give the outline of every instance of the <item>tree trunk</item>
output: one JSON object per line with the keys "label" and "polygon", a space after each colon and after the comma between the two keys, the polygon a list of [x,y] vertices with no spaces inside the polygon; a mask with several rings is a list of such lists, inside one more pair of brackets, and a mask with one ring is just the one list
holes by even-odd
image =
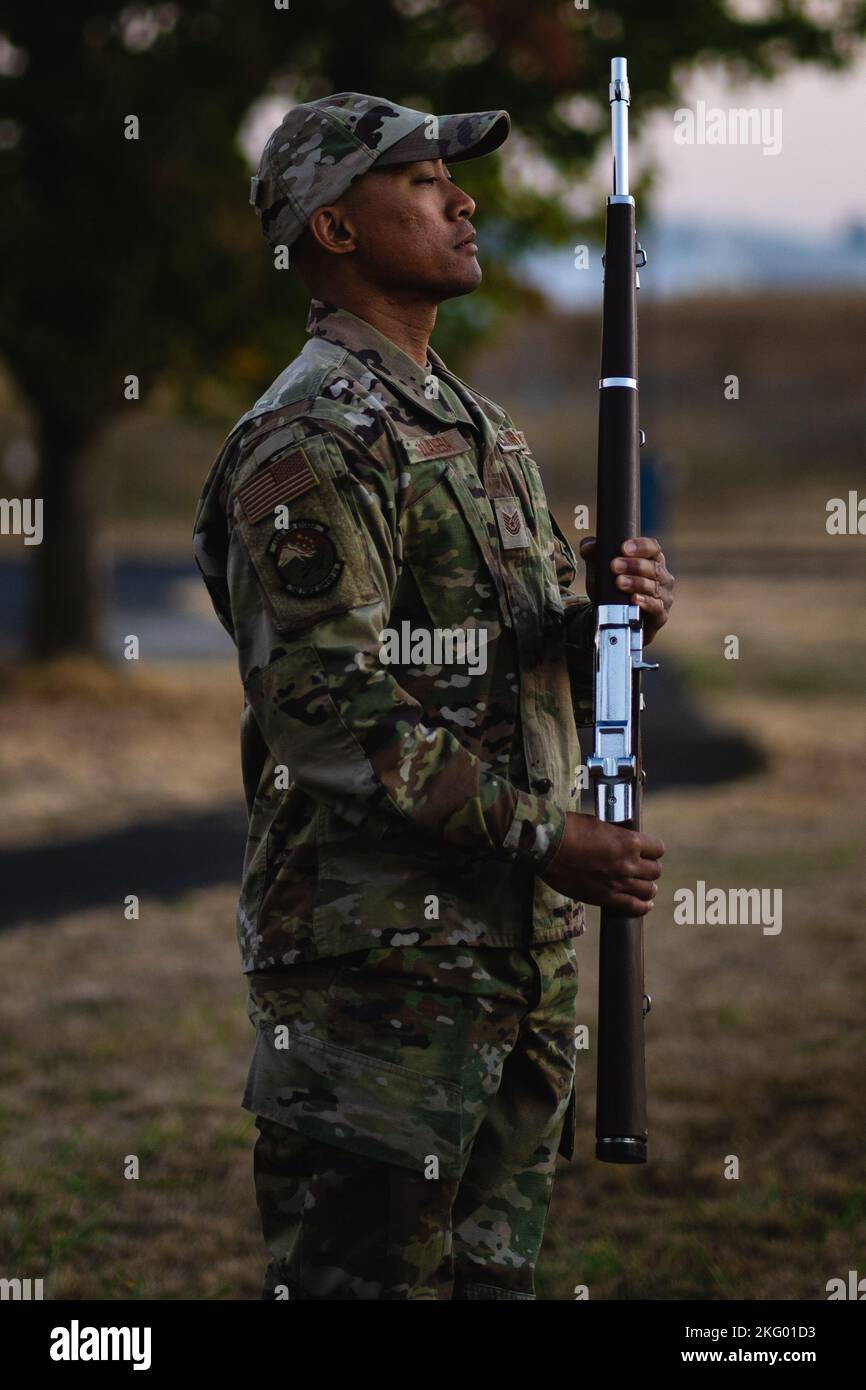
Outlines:
{"label": "tree trunk", "polygon": [[92,488],[85,451],[92,437],[49,415],[43,415],[38,425],[39,465],[36,482],[36,495],[43,501],[43,536],[41,544],[35,548],[33,582],[28,640],[29,655],[39,660],[68,653],[100,654],[100,590]]}

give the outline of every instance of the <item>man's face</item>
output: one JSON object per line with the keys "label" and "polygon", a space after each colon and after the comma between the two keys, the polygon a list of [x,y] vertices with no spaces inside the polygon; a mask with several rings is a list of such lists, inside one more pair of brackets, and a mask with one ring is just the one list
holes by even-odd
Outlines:
{"label": "man's face", "polygon": [[435,302],[472,292],[483,277],[476,255],[477,246],[469,219],[475,210],[474,200],[457,186],[441,158],[368,171],[341,199],[347,222],[355,233],[354,269],[376,288],[425,295]]}

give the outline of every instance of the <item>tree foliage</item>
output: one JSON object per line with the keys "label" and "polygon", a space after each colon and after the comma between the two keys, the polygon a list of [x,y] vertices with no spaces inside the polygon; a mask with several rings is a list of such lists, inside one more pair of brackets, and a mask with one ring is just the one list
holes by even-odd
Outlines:
{"label": "tree foliage", "polygon": [[[599,139],[607,136],[607,74],[610,56],[625,50],[638,74],[636,112],[674,101],[679,75],[698,58],[716,57],[741,74],[774,73],[799,59],[840,66],[866,27],[866,3],[839,0],[835,25],[818,17],[834,6],[812,0],[771,0],[749,7],[767,15],[749,22],[737,15],[745,0],[674,0],[648,7],[643,0],[614,0],[580,9],[572,0],[291,0],[207,1],[146,5],[84,0],[22,4],[0,3],[0,70],[6,117],[0,126],[5,215],[0,230],[0,352],[33,412],[45,460],[42,483],[56,490],[62,511],[81,488],[67,477],[104,423],[124,407],[123,378],[135,372],[144,396],[166,379],[191,396],[202,379],[223,384],[231,400],[249,401],[302,343],[306,294],[294,275],[278,272],[247,200],[249,172],[237,135],[252,105],[266,94],[283,94],[284,106],[340,90],[363,90],[438,113],[506,107],[520,135],[570,181],[584,177]],[[573,236],[576,227],[557,198],[506,180],[498,155],[467,166],[465,184],[480,206],[476,220],[486,234],[485,285],[473,299],[448,306],[436,344],[458,364],[472,339],[517,292],[508,274],[509,255],[532,240]],[[75,606],[70,602],[62,623],[40,646],[87,645],[94,636],[76,629]],[[137,141],[123,137],[130,114],[141,124]],[[87,556],[66,554],[65,565],[86,572]],[[51,532],[37,563],[51,567]],[[89,510],[81,505],[77,524],[87,530]]]}

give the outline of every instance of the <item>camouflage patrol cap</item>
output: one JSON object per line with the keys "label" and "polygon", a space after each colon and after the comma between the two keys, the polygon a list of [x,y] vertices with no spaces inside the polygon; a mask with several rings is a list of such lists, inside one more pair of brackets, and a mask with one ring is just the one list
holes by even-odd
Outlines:
{"label": "camouflage patrol cap", "polygon": [[263,233],[272,244],[290,246],[301,235],[311,214],[319,207],[335,201],[371,167],[441,158],[453,163],[486,154],[501,145],[510,131],[510,118],[506,110],[438,116],[403,107],[380,97],[343,92],[293,107],[265,144],[257,176],[251,180],[250,203],[260,212]]}

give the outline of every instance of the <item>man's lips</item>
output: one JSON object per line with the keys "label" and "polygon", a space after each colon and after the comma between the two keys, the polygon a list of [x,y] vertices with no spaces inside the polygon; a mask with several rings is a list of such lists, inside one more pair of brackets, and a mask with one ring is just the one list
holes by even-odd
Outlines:
{"label": "man's lips", "polygon": [[477,250],[476,234],[474,230],[465,235],[459,242],[455,244],[455,249],[459,249],[473,245]]}

